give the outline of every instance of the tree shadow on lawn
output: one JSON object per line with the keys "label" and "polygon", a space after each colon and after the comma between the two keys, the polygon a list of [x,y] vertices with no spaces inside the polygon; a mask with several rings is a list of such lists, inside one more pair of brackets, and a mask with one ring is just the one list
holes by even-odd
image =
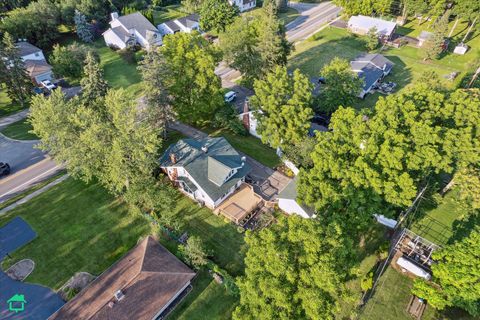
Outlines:
{"label": "tree shadow on lawn", "polygon": [[176,200],[178,213],[183,221],[184,224],[181,229],[181,233],[187,231],[190,236],[195,235],[199,236],[205,243],[208,249],[213,250],[213,261],[226,270],[233,276],[237,276],[243,274],[244,268],[244,258],[246,247],[244,241],[243,234],[239,233],[234,225],[226,221],[221,217],[216,215],[209,209],[205,207],[199,207],[196,203],[179,193]]}

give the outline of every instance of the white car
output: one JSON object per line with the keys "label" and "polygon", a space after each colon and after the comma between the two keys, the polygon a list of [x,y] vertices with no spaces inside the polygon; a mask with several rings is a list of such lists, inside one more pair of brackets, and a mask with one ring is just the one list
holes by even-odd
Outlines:
{"label": "white car", "polygon": [[224,101],[227,102],[232,102],[236,97],[236,93],[234,91],[231,91],[227,92],[224,96]]}
{"label": "white car", "polygon": [[48,80],[43,80],[45,81],[41,81],[41,84],[50,91],[56,88],[56,85],[55,85]]}

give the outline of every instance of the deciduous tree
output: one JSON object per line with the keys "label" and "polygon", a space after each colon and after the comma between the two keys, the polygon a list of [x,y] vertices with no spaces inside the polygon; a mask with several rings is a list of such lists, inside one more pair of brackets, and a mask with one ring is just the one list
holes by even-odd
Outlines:
{"label": "deciduous tree", "polygon": [[258,131],[261,136],[262,141],[269,144],[274,148],[301,142],[307,135],[308,130],[310,126],[310,120],[313,115],[311,107],[312,97],[312,86],[308,78],[297,70],[294,71],[293,75],[289,75],[285,67],[277,66],[274,72],[269,73],[264,80],[257,80],[254,85],[256,94],[251,99],[251,103],[255,111],[255,116],[258,121]]}
{"label": "deciduous tree", "polygon": [[375,27],[373,27],[369,29],[365,38],[366,40],[365,45],[366,43],[366,48],[370,51],[372,51],[376,49],[378,47],[379,41],[377,33],[377,28]]}
{"label": "deciduous tree", "polygon": [[233,315],[233,319],[334,319],[339,297],[344,288],[343,282],[349,274],[354,258],[352,254],[352,241],[342,233],[340,228],[334,224],[328,225],[316,219],[304,219],[295,215],[288,217],[281,217],[278,222],[270,227],[255,233],[247,233],[246,240],[248,249],[245,260],[246,267],[245,274],[238,282],[240,290],[240,303]]}
{"label": "deciduous tree", "polygon": [[196,236],[190,236],[187,240],[185,245],[180,245],[179,248],[180,251],[188,263],[198,268],[207,264],[208,262],[208,254],[204,244],[201,238]]}
{"label": "deciduous tree", "polygon": [[0,29],[1,31],[10,33],[15,39],[24,38],[30,42],[43,48],[46,48],[54,42],[60,35],[58,30],[59,18],[60,17],[58,8],[56,4],[49,0],[39,0],[30,3],[27,7],[19,8],[11,11],[4,17],[0,23]]}
{"label": "deciduous tree", "polygon": [[213,47],[197,32],[191,33],[178,33],[166,36],[161,51],[165,60],[165,87],[170,95],[172,100],[172,105],[180,120],[192,123],[204,121],[209,119],[217,108],[223,105],[223,99],[220,80],[214,72],[215,68],[220,60],[220,53]]}
{"label": "deciduous tree", "polygon": [[317,99],[317,107],[319,111],[330,113],[334,112],[339,106],[351,106],[355,101],[363,85],[363,80],[358,77],[357,74],[352,71],[348,61],[338,58],[334,58],[331,62],[323,67],[321,71],[321,76],[325,78],[326,83],[321,85],[319,97]]}
{"label": "deciduous tree", "polygon": [[31,94],[32,87],[32,83],[29,77],[23,61],[12,37],[9,33],[5,33],[2,40],[0,50],[0,83],[4,83],[6,86],[8,95],[12,101],[17,102],[24,106],[26,105]]}
{"label": "deciduous tree", "polygon": [[[88,52],[91,51],[88,47],[74,43],[67,46],[61,46],[58,44],[54,45],[52,54],[49,60],[53,67],[53,71],[55,75],[60,76],[74,78],[78,78],[83,75],[84,63]],[[94,58],[98,59],[97,57]]]}
{"label": "deciduous tree", "polygon": [[204,0],[201,5],[199,13],[200,13],[200,28],[205,31],[212,30],[219,32],[225,31],[226,27],[232,23],[235,19],[239,12],[237,7],[231,5],[225,0]]}
{"label": "deciduous tree", "polygon": [[437,262],[431,266],[433,277],[432,282],[427,282],[423,280],[417,280],[414,284],[413,293],[418,296],[427,300],[430,305],[437,309],[443,310],[446,306],[452,306],[462,308],[475,317],[480,316],[480,306],[478,302],[480,299],[480,282],[478,281],[480,272],[480,238],[480,230],[477,225],[471,232],[469,236],[433,253],[432,258]]}

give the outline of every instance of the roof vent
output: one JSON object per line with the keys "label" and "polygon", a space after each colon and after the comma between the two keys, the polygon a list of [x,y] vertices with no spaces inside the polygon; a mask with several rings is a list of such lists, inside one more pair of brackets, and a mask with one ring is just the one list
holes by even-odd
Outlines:
{"label": "roof vent", "polygon": [[242,156],[241,159],[242,162],[246,162],[246,156]]}
{"label": "roof vent", "polygon": [[114,296],[117,301],[121,301],[125,296],[123,292],[121,291],[123,290],[119,290],[115,292]]}
{"label": "roof vent", "polygon": [[108,304],[109,307],[112,308],[113,308],[114,304],[115,305],[114,301],[110,301]]}
{"label": "roof vent", "polygon": [[201,149],[204,153],[207,153],[208,152],[208,148],[205,144],[205,146],[202,146]]}

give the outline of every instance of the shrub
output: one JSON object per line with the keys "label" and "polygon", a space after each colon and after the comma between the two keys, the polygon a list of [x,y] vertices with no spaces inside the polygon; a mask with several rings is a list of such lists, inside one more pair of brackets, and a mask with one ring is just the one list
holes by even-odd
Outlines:
{"label": "shrub", "polygon": [[370,290],[373,286],[373,271],[371,271],[368,273],[363,277],[362,277],[360,285],[363,292]]}

